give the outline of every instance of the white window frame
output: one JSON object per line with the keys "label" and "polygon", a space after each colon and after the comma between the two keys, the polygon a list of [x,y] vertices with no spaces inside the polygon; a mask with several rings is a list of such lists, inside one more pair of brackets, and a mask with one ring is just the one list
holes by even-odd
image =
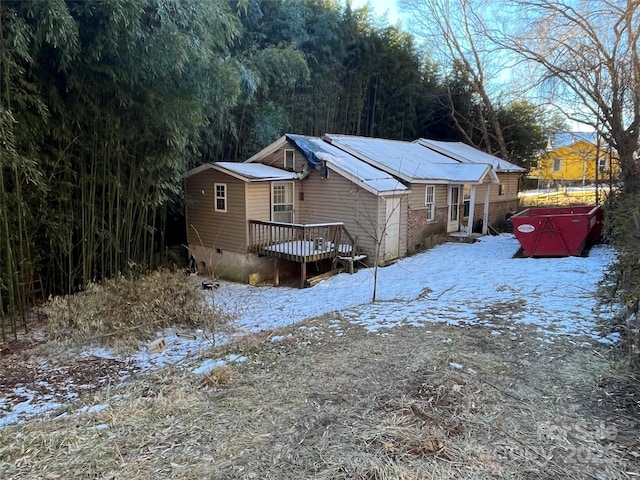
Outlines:
{"label": "white window frame", "polygon": [[[214,183],[214,211],[218,212],[227,213],[227,185],[224,183]],[[223,208],[220,208],[218,202],[220,199],[223,203]],[[219,187],[223,190],[219,193]],[[222,195],[219,194],[222,193]]]}
{"label": "white window frame", "polygon": [[460,192],[461,188],[460,185],[449,185],[449,202],[450,206],[449,210],[448,219],[449,222],[459,222],[460,218],[459,212],[460,202]]}
{"label": "white window frame", "polygon": [[554,172],[556,173],[561,171],[562,167],[562,159],[559,157],[554,157],[552,160],[552,172]]}
{"label": "white window frame", "polygon": [[608,167],[608,159],[605,157],[599,157],[598,160],[598,171],[599,173],[603,173],[607,171]]}
{"label": "white window frame", "polygon": [[505,187],[504,184],[498,184],[498,194],[499,196],[503,196],[506,195]]}
{"label": "white window frame", "polygon": [[[274,221],[286,223],[293,223],[295,216],[295,186],[294,182],[272,182],[271,187],[271,220]],[[276,202],[277,198],[276,191],[280,188],[282,188],[283,199],[277,199],[281,201]],[[275,218],[279,216],[287,216],[291,217],[286,221],[282,221],[284,220]],[[286,209],[278,210],[278,207],[286,207]]]}
{"label": "white window frame", "polygon": [[431,185],[427,185],[425,191],[425,197],[426,217],[427,221],[435,221],[435,186]]}
{"label": "white window frame", "polygon": [[463,185],[463,203],[462,207],[463,209],[463,213],[462,218],[468,218],[470,212],[471,192],[471,186],[467,184]]}
{"label": "white window frame", "polygon": [[283,165],[285,170],[288,170],[295,171],[295,150],[293,149],[285,149],[283,153]]}

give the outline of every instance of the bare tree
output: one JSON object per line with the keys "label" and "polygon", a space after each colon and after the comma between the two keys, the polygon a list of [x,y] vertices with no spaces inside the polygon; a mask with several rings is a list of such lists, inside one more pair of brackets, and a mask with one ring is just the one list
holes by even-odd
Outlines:
{"label": "bare tree", "polygon": [[[463,72],[477,100],[478,118],[470,118],[463,112],[456,111],[454,98],[449,90],[449,104],[451,117],[467,143],[484,149],[505,159],[509,159],[508,149],[498,115],[498,109],[494,97],[504,100],[504,96],[494,92],[490,95],[490,89],[499,82],[498,78],[506,70],[509,59],[501,55],[488,32],[489,27],[483,16],[491,13],[491,6],[496,3],[483,0],[398,0],[402,10],[407,13],[412,20],[410,24],[413,33],[428,41],[427,46],[438,58],[441,63],[452,69],[456,67]],[[478,145],[472,136],[470,128],[478,129],[483,145]]]}
{"label": "bare tree", "polygon": [[625,193],[640,192],[640,162],[638,156],[638,144],[640,129],[640,60],[638,48],[638,39],[640,35],[640,0],[514,0],[509,3],[518,14],[520,28],[516,31],[491,34],[493,40],[539,69],[533,77],[537,79],[537,87],[571,119],[593,127],[619,155]]}

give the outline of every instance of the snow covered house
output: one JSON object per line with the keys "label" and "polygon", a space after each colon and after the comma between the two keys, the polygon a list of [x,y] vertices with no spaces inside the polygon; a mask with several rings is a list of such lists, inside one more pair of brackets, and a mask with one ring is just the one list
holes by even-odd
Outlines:
{"label": "snow covered house", "polygon": [[470,232],[476,222],[486,234],[487,224],[498,217],[504,218],[504,211],[517,206],[517,178],[523,169],[461,144],[423,140],[409,142],[339,135],[326,135],[322,138],[287,134],[242,163],[219,162],[203,165],[188,172],[185,179],[187,238],[190,251],[199,263],[211,268],[221,277],[254,284],[271,278],[278,284],[280,276],[299,276],[302,286],[310,273],[323,273],[341,265],[351,269],[356,262],[385,264],[440,242],[452,232]]}
{"label": "snow covered house", "polygon": [[[481,217],[482,221],[483,233],[486,233],[486,224],[497,224],[504,220],[507,213],[517,210],[520,179],[526,173],[526,169],[460,142],[449,142],[421,139],[415,141],[421,145],[461,162],[482,165],[490,165],[497,177],[499,183],[488,183],[478,186],[474,194],[472,185],[464,184],[462,188],[462,218],[463,224],[476,225]],[[488,211],[484,212],[484,206],[487,202],[488,197]],[[475,198],[475,207],[472,208],[472,198]]]}
{"label": "snow covered house", "polygon": [[411,253],[424,249],[442,241],[443,236],[457,232],[470,233],[475,229],[486,234],[488,225],[503,220],[507,212],[518,209],[518,182],[525,169],[460,142],[446,142],[421,139],[410,142],[340,135],[325,135],[325,140],[364,161],[392,175],[402,181],[410,189],[407,217],[407,251]]}
{"label": "snow covered house", "polygon": [[221,277],[255,284],[271,278],[278,284],[280,276],[299,276],[301,285],[305,284],[308,274],[331,270],[340,265],[350,268],[359,261],[387,263],[406,255],[407,189],[400,181],[317,138],[287,134],[243,163],[220,162],[201,166],[188,172],[185,179],[187,240],[190,251],[200,264],[204,263]]}

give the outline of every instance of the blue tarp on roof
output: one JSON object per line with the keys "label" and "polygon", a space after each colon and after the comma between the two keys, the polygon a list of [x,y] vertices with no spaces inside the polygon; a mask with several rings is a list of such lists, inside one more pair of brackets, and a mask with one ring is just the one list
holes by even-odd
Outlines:
{"label": "blue tarp on roof", "polygon": [[327,152],[319,146],[310,142],[305,136],[294,134],[287,134],[286,138],[298,148],[307,160],[311,167],[318,170],[322,165],[322,161],[316,157],[316,153],[321,152]]}

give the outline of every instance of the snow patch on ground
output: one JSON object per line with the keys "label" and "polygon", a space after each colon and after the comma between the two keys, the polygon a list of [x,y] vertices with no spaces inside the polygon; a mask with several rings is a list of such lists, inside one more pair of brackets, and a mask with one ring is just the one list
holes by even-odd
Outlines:
{"label": "snow patch on ground", "polygon": [[224,359],[208,359],[204,361],[197,367],[191,370],[191,372],[197,375],[201,375],[209,373],[218,367],[224,366],[230,363],[240,363],[246,361],[248,357],[233,354],[228,356]]}
{"label": "snow patch on ground", "polygon": [[[236,318],[242,333],[286,327],[307,319],[338,311],[343,318],[379,335],[393,335],[393,327],[407,325],[424,328],[434,321],[456,326],[482,325],[490,329],[493,335],[515,331],[520,324],[537,325],[540,343],[553,342],[558,335],[580,338],[583,345],[585,337],[599,343],[616,343],[619,339],[619,334],[603,332],[600,325],[613,317],[614,311],[597,305],[596,288],[605,270],[615,257],[613,249],[604,245],[594,246],[587,257],[545,258],[513,258],[520,245],[513,235],[504,234],[496,237],[487,236],[472,244],[447,243],[378,270],[377,301],[372,303],[373,269],[362,269],[354,274],[340,274],[307,289],[260,287],[221,281],[215,296],[215,305],[221,312]],[[186,368],[198,375],[206,374],[218,366],[245,361],[245,357],[197,360],[214,345],[214,340],[204,332],[197,332],[196,339],[184,337],[172,329],[158,334],[165,338],[167,348],[157,354],[144,348],[130,358],[144,374],[171,364]],[[0,428],[31,416],[46,413],[59,408],[62,404],[47,397],[39,398],[26,387],[18,387],[13,394],[23,402],[12,405],[5,399],[0,399]],[[83,355],[116,359],[117,355],[108,350],[92,348]],[[326,325],[338,335],[344,334],[340,321],[333,319]],[[302,327],[303,331],[316,335],[322,333],[318,327]],[[272,342],[285,340],[285,336],[272,336]],[[103,406],[86,407],[85,413]],[[221,344],[221,339],[216,338],[215,344]]]}

